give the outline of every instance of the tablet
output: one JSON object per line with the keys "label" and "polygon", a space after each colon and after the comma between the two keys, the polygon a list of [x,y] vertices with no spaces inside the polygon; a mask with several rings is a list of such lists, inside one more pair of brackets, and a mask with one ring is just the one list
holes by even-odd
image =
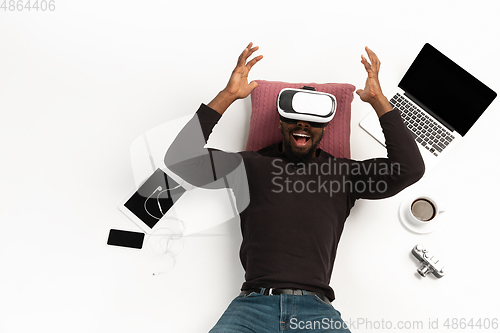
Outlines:
{"label": "tablet", "polygon": [[166,174],[162,169],[158,168],[154,173],[141,184],[139,188],[128,197],[119,205],[119,209],[145,232],[149,234],[153,233],[158,228],[160,220],[169,212],[172,212],[175,202],[182,196],[185,191],[183,187]]}

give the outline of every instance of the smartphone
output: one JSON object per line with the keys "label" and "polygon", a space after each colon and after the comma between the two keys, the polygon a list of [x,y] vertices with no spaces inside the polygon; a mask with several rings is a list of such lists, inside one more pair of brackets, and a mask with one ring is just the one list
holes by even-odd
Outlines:
{"label": "smartphone", "polygon": [[109,233],[107,244],[110,245],[126,247],[138,249],[142,248],[145,235],[144,233],[128,231],[113,229],[111,229]]}

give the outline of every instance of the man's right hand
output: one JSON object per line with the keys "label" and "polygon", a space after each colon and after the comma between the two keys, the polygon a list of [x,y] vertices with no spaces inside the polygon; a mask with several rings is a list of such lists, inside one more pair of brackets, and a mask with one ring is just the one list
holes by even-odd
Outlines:
{"label": "man's right hand", "polygon": [[207,105],[222,115],[226,110],[235,100],[245,98],[250,94],[252,90],[258,86],[257,82],[253,81],[249,83],[248,80],[248,76],[249,72],[254,65],[264,57],[262,55],[258,56],[247,62],[247,59],[260,48],[258,46],[252,47],[254,43],[250,43],[241,54],[238,59],[237,64],[231,75],[227,86]]}

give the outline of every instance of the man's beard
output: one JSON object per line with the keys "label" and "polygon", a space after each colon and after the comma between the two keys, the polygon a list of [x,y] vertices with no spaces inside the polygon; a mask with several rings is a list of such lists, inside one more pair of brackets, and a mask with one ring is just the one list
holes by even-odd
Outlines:
{"label": "man's beard", "polygon": [[323,130],[319,136],[312,136],[311,132],[307,131],[310,136],[310,140],[313,140],[311,146],[308,150],[302,151],[297,151],[293,149],[291,142],[291,133],[301,127],[298,127],[291,129],[285,134],[284,129],[282,126],[281,131],[283,139],[283,148],[286,159],[290,162],[294,164],[302,163],[306,163],[312,159],[320,142],[323,136]]}

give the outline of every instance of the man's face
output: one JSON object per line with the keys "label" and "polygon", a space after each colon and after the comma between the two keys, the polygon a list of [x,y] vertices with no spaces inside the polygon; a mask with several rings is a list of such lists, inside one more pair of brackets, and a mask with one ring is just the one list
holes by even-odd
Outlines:
{"label": "man's face", "polygon": [[297,124],[292,124],[280,121],[280,128],[283,138],[283,150],[290,161],[296,163],[307,160],[314,156],[315,151],[323,136],[326,127],[321,128],[315,127],[311,127],[309,123],[305,121],[298,121]]}

